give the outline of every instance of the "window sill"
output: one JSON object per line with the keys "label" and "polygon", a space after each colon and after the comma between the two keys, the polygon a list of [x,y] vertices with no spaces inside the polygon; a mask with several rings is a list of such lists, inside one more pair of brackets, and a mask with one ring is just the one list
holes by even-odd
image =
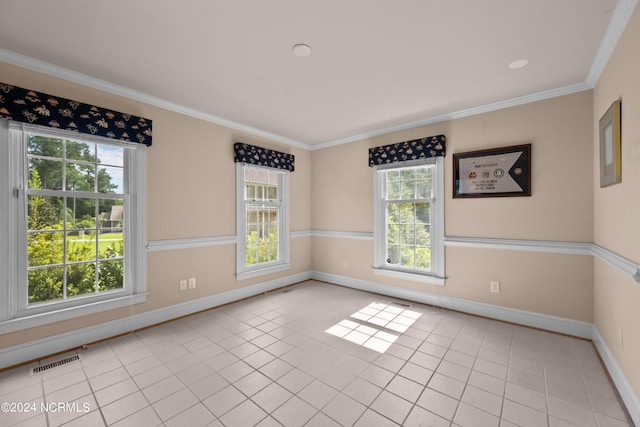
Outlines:
{"label": "window sill", "polygon": [[68,320],[82,316],[142,303],[146,301],[146,292],[140,294],[123,296],[101,301],[85,304],[78,306],[49,311],[49,312],[30,315],[0,322],[0,334],[8,333],[58,322]]}
{"label": "window sill", "polygon": [[404,271],[401,271],[383,268],[377,268],[373,267],[374,274],[376,274],[407,280],[415,281],[432,285],[441,286],[445,286],[446,280],[445,278],[432,275],[427,275],[423,274]]}
{"label": "window sill", "polygon": [[291,264],[287,263],[272,265],[261,268],[252,269],[243,271],[236,274],[236,280],[241,280],[249,278],[256,277],[276,272],[282,271],[289,270]]}

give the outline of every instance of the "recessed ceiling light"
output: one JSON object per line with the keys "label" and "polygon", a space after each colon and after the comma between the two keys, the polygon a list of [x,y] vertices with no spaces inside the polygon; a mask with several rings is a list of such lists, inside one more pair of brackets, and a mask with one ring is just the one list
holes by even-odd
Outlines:
{"label": "recessed ceiling light", "polygon": [[310,55],[311,53],[311,47],[305,44],[295,44],[292,48],[293,53],[297,56],[300,57],[306,57]]}
{"label": "recessed ceiling light", "polygon": [[512,62],[508,65],[509,68],[513,70],[519,69],[524,67],[528,64],[528,60],[526,59],[519,59]]}

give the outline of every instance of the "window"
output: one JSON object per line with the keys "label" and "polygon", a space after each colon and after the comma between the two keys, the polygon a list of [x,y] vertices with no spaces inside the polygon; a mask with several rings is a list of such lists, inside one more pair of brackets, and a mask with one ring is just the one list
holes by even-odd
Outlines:
{"label": "window", "polygon": [[444,270],[443,183],[443,157],[436,157],[424,160],[375,166],[374,173],[374,267],[378,273],[386,273],[436,284],[444,285]]}
{"label": "window", "polygon": [[289,244],[287,195],[288,173],[279,170],[263,167],[237,163],[237,250],[237,275],[239,279],[272,272],[288,269],[289,265]]}
{"label": "window", "polygon": [[2,279],[3,295],[7,297],[0,305],[0,320],[23,319],[22,325],[35,325],[126,305],[144,300],[146,270],[144,220],[144,185],[145,163],[143,146],[69,132],[11,123],[11,127],[2,119],[0,144],[2,153],[2,178],[13,191],[0,200],[3,212],[7,218],[0,226],[2,235],[8,237],[1,248],[8,272]]}

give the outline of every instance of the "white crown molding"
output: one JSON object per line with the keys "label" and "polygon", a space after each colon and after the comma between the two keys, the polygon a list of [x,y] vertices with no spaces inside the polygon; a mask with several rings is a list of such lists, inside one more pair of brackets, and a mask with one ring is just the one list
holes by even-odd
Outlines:
{"label": "white crown molding", "polygon": [[591,87],[595,86],[601,75],[622,34],[639,0],[618,0],[618,3],[612,16],[611,20],[599,47],[586,79],[586,81]]}
{"label": "white crown molding", "polygon": [[574,84],[517,97],[492,103],[461,110],[403,124],[339,139],[311,146],[311,151],[358,141],[365,139],[439,123],[490,112],[512,107],[580,92],[593,89],[586,81]]}
{"label": "white crown molding", "polygon": [[115,84],[42,61],[4,49],[0,47],[0,60],[18,66],[42,73],[51,76],[127,98],[133,100],[175,112],[240,131],[306,150],[310,149],[309,145],[269,132],[183,106],[162,99],[139,91]]}

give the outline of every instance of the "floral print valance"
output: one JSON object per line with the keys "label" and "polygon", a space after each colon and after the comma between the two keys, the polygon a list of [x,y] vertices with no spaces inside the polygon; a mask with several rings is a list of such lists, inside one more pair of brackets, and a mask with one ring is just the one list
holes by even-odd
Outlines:
{"label": "floral print valance", "polygon": [[50,95],[6,84],[0,82],[0,118],[66,130],[144,144],[148,146],[152,145],[152,121],[147,119]]}
{"label": "floral print valance", "polygon": [[281,169],[293,172],[295,167],[295,157],[294,155],[281,152],[275,150],[267,149],[243,143],[234,143],[234,159],[236,163],[246,163],[273,168],[277,169]]}
{"label": "floral print valance", "polygon": [[388,145],[371,148],[369,150],[369,166],[409,161],[414,160],[439,156],[445,156],[445,144],[446,140],[445,135],[437,135]]}

